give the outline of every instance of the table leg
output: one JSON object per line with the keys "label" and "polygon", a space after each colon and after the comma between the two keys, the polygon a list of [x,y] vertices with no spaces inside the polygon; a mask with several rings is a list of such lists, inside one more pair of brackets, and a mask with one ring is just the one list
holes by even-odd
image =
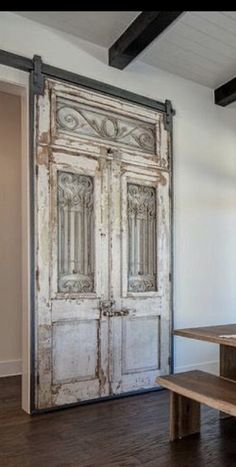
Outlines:
{"label": "table leg", "polygon": [[188,398],[170,391],[170,440],[173,441],[190,435],[195,434],[200,432],[200,403]]}
{"label": "table leg", "polygon": [[[220,376],[223,377],[227,378],[236,382],[236,347],[233,347],[221,344],[220,347]],[[231,416],[220,411],[220,418],[227,418]]]}
{"label": "table leg", "polygon": [[220,344],[220,376],[236,381],[236,347],[232,347],[225,345]]}

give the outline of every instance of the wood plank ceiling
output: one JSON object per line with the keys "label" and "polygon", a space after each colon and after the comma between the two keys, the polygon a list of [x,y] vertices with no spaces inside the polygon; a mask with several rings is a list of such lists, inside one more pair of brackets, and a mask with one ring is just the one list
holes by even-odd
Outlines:
{"label": "wood plank ceiling", "polygon": [[170,72],[204,85],[213,88],[217,87],[232,78],[236,75],[236,12],[206,11],[201,12],[187,12],[155,42],[143,54],[140,59],[146,63],[157,66]]}
{"label": "wood plank ceiling", "polygon": [[[146,49],[136,58],[139,60],[178,75],[214,89],[229,80],[236,76],[236,11],[189,11],[182,16],[166,30]],[[102,47],[109,48],[127,28],[140,12],[122,12],[118,11],[106,12],[37,12],[14,12],[38,22],[77,36]]]}

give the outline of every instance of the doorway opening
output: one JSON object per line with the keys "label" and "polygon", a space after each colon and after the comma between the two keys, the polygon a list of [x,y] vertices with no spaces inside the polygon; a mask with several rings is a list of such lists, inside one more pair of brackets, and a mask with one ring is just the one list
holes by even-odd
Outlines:
{"label": "doorway opening", "polygon": [[29,401],[29,380],[30,376],[29,365],[30,360],[29,343],[29,248],[29,199],[28,166],[28,116],[27,75],[10,70],[6,67],[0,67],[0,184],[1,188],[0,201],[0,217],[1,221],[0,236],[0,295],[1,299],[0,312],[0,391],[13,407],[17,408],[22,407],[26,412],[30,412]]}
{"label": "doorway opening", "polygon": [[21,185],[21,150],[22,146],[21,141],[21,99],[20,95],[9,93],[10,89],[0,89],[0,184],[1,188],[0,207],[1,228],[0,231],[0,292],[1,300],[0,323],[0,376],[3,378],[12,378],[9,380],[9,386],[15,383],[16,390],[20,396],[19,392],[20,380],[22,372],[22,335],[21,331],[22,325],[22,274],[21,270],[22,246]]}

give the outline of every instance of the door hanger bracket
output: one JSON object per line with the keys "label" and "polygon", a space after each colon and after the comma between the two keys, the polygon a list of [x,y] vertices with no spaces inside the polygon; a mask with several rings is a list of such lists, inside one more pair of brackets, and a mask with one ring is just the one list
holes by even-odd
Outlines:
{"label": "door hanger bracket", "polygon": [[42,60],[40,56],[36,55],[34,55],[33,60],[33,69],[31,73],[31,79],[32,91],[34,95],[43,95],[44,91],[44,85],[45,81],[44,76],[42,72]]}
{"label": "door hanger bracket", "polygon": [[171,133],[172,129],[173,117],[175,115],[175,111],[172,106],[172,104],[170,100],[166,100],[165,103],[164,123],[164,127],[166,131],[170,131]]}

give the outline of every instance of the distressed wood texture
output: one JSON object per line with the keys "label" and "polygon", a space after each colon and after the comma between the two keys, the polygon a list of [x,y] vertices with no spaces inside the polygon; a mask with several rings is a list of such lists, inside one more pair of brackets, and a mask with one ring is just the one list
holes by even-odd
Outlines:
{"label": "distressed wood texture", "polygon": [[200,403],[192,400],[179,394],[177,394],[171,391],[170,394],[170,440],[173,441],[190,435],[195,434],[200,432]]}
{"label": "distressed wood texture", "polygon": [[[112,362],[111,387],[112,393],[116,394],[141,388],[149,388],[155,386],[155,378],[160,374],[169,373],[169,364],[168,360],[169,352],[170,315],[169,304],[169,273],[170,269],[169,250],[169,217],[168,174],[138,166],[122,163],[122,169],[117,168],[118,162],[112,163],[111,178],[112,190],[111,194],[112,204],[116,211],[112,209],[111,228],[112,241],[114,256],[114,265],[111,270],[112,297],[116,303],[116,307],[120,310],[127,310],[128,314],[125,318],[115,317],[111,323],[112,349],[110,355]],[[156,197],[155,203],[156,209],[156,248],[153,252],[153,260],[156,264],[157,276],[151,291],[146,283],[146,272],[142,269],[140,260],[142,252],[140,246],[147,248],[147,240],[136,224],[136,236],[129,237],[128,190],[130,185],[139,187],[141,191],[152,191]],[[129,251],[133,251],[137,267],[137,277],[143,289],[130,290],[130,278],[132,272],[129,268]],[[121,171],[121,176],[117,177],[117,170]],[[138,206],[143,209],[138,198]]]}
{"label": "distressed wood texture", "polygon": [[157,375],[169,372],[170,332],[170,197],[169,133],[164,129],[163,115],[154,111],[73,86],[47,80],[44,95],[37,98],[36,136],[36,229],[37,261],[36,374],[38,382],[36,393],[37,408],[48,408],[154,386]]}

